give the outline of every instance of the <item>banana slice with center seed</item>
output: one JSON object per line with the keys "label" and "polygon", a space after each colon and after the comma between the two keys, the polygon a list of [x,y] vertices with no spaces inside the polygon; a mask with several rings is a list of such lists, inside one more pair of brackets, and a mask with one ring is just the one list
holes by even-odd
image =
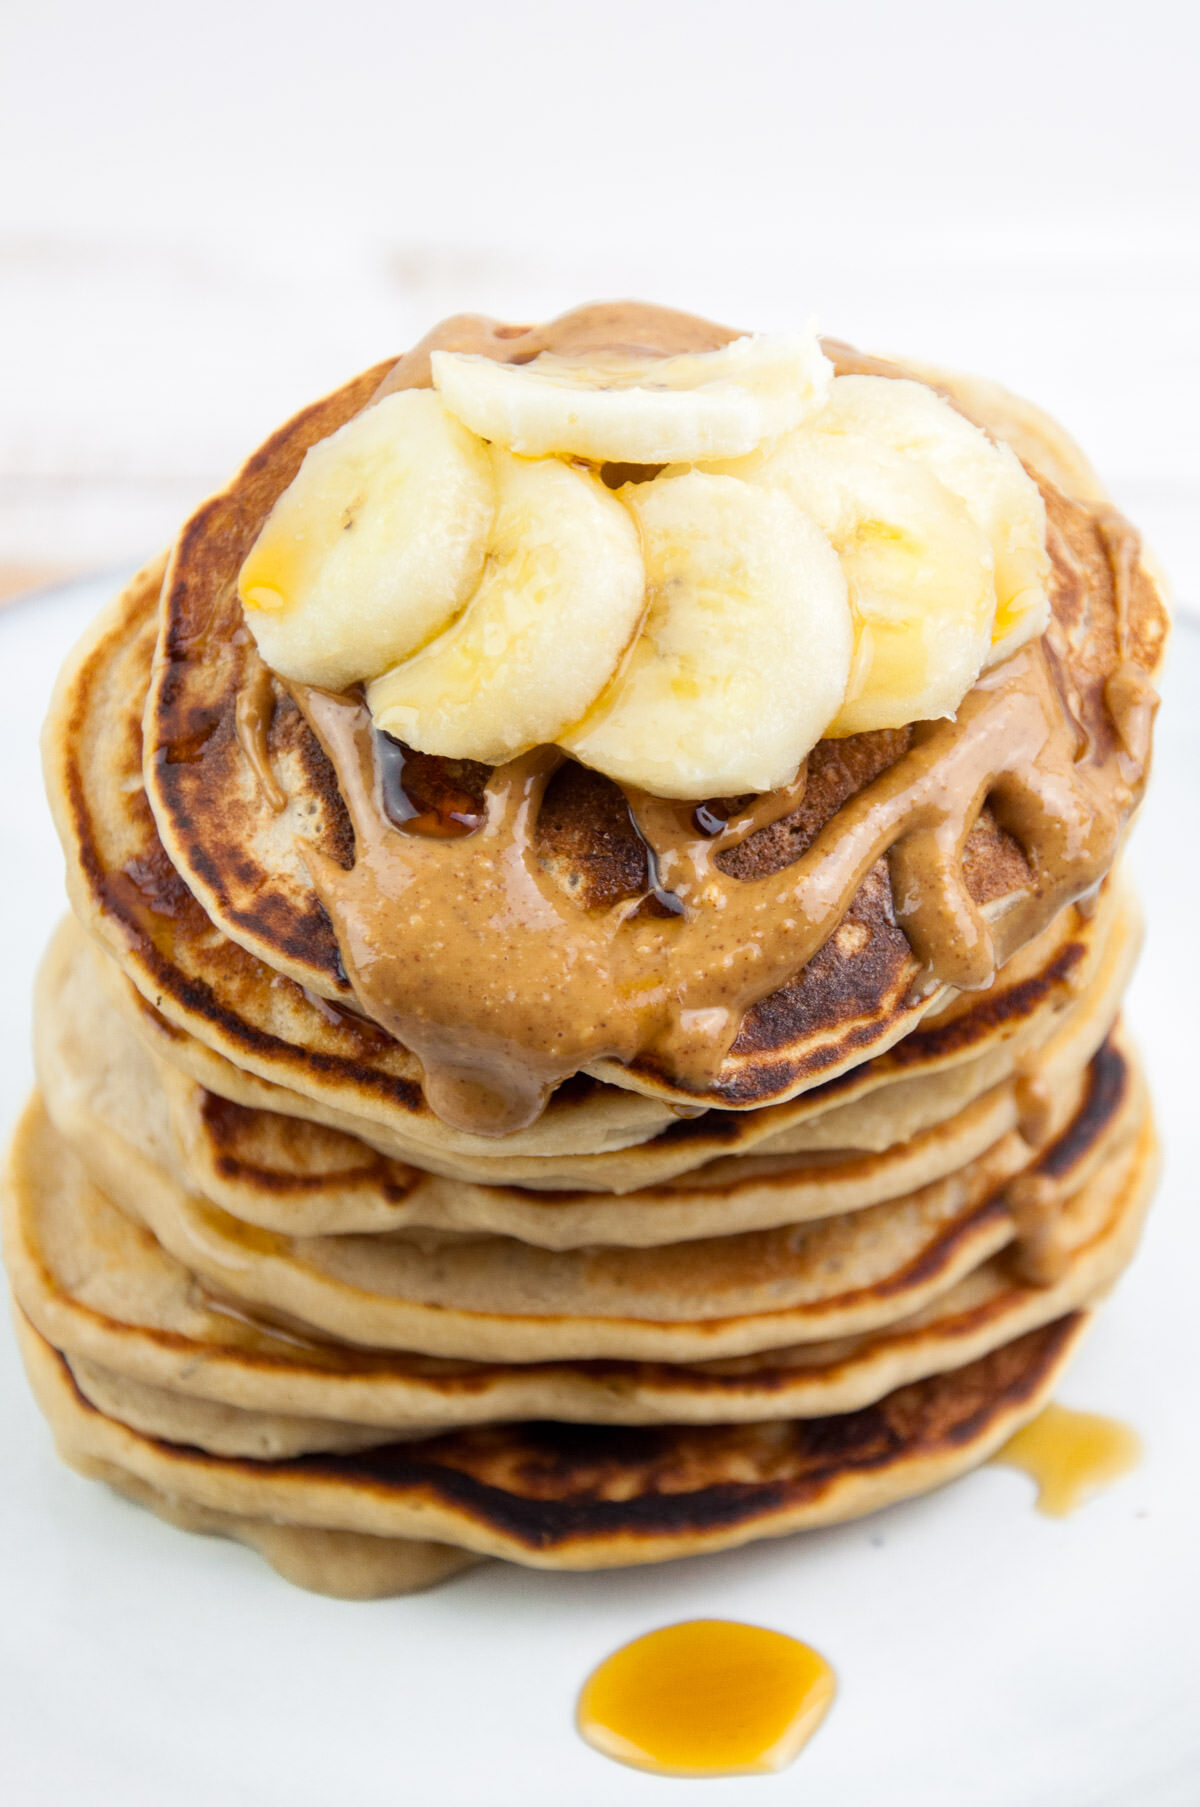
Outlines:
{"label": "banana slice with center seed", "polygon": [[727,467],[753,484],[781,490],[818,522],[841,558],[855,624],[855,655],[847,695],[828,732],[837,736],[951,715],[977,677],[989,650],[996,603],[991,545],[962,502],[918,463],[856,434],[830,434],[805,427],[792,434],[771,451]]}
{"label": "banana slice with center seed", "polygon": [[823,401],[833,370],[812,333],[780,333],[743,337],[716,351],[653,359],[625,356],[574,358],[544,353],[525,366],[508,365],[470,354],[435,352],[431,358],[434,383],[450,411],[475,433],[523,455],[569,454],[589,460],[654,464],[738,456],[791,429]]}
{"label": "banana slice with center seed", "polygon": [[479,583],[494,505],[493,477],[487,450],[427,391],[410,390],[388,396],[312,447],[292,483],[276,502],[239,573],[238,590],[246,618],[265,661],[286,677],[336,690],[373,676],[420,647],[450,621]]}
{"label": "banana slice with center seed", "polygon": [[782,491],[720,475],[692,472],[628,487],[620,493],[641,525],[648,583],[647,617],[623,670],[589,717],[559,743],[585,763],[617,779],[668,797],[697,798],[771,790],[789,781],[842,702],[850,666],[853,636],[843,571],[826,535]]}
{"label": "banana slice with center seed", "polygon": [[924,383],[865,375],[835,377],[821,413],[811,423],[815,430],[855,433],[921,462],[951,493],[959,497],[991,543],[995,564],[996,612],[987,664],[993,664],[1045,630],[1049,617],[1045,506],[1038,488],[1009,447],[990,438]]}
{"label": "banana slice with center seed", "polygon": [[554,460],[526,461],[495,447],[492,452],[498,502],[482,580],[460,618],[426,648],[369,684],[368,703],[376,726],[422,751],[495,763],[536,745],[552,743],[581,716],[612,677],[638,625],[644,607],[644,570],[637,532],[629,513],[595,475]]}

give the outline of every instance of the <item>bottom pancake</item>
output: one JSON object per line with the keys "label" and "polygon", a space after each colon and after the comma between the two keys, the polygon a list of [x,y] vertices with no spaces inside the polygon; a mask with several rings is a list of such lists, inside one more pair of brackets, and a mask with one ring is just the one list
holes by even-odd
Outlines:
{"label": "bottom pancake", "polygon": [[66,1360],[17,1313],[19,1340],[33,1390],[66,1460],[94,1473],[118,1470],[136,1492],[233,1518],[453,1546],[543,1569],[590,1569],[660,1562],[850,1519],[932,1489],[983,1462],[1048,1400],[1089,1319],[1079,1311],[1016,1339],[973,1363],[899,1389],[858,1412],[823,1418],[732,1426],[612,1428],[546,1422],[486,1427],[362,1452],[267,1462],[215,1457],[191,1447],[143,1436],[98,1411],[78,1390]]}

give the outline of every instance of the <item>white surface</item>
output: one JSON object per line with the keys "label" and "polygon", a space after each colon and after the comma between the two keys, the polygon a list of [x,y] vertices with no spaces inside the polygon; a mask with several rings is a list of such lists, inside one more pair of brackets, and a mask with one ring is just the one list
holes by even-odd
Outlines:
{"label": "white surface", "polygon": [[[1200,767],[1200,630],[1177,633],[1152,796],[1133,849],[1149,916],[1149,940],[1129,1011],[1150,1066],[1167,1148],[1166,1176],[1142,1252],[1063,1386],[1063,1401],[1127,1419],[1146,1439],[1145,1465],[1066,1522],[1036,1515],[1029,1481],[1012,1471],[989,1468],[934,1496],[837,1530],[658,1569],[567,1577],[492,1565],[427,1596],[363,1606],[329,1602],[292,1590],[249,1551],[177,1532],[58,1466],[6,1335],[0,1348],[0,1599],[0,1794],[19,1807],[291,1807],[492,1804],[496,1807],[611,1807],[687,1795],[691,1787],[622,1770],[584,1747],[571,1728],[574,1694],[595,1662],[629,1636],[689,1616],[730,1616],[779,1627],[817,1645],[839,1670],[841,1693],[816,1740],[784,1777],[705,1783],[695,1793],[706,1805],[794,1800],[823,1807],[1194,1807],[1200,1790],[1200,1719],[1195,1710],[1193,1632],[1200,1606],[1194,1382],[1200,1121],[1195,1098],[1195,899],[1200,878],[1195,776]],[[61,907],[60,860],[41,797],[33,747],[52,676],[67,645],[105,593],[87,584],[16,607],[0,623],[6,706],[0,721],[0,768],[6,772],[6,882],[0,894],[8,1015],[0,1052],[0,1114],[7,1129],[29,1084],[27,996],[37,953]]]}
{"label": "white surface", "polygon": [[187,509],[296,406],[409,343],[442,314],[465,308],[535,319],[597,295],[642,294],[753,328],[817,321],[841,336],[995,376],[1056,412],[1086,446],[1118,497],[1177,565],[1200,507],[1200,244],[1198,234],[1200,10],[1188,0],[1009,0],[1001,7],[942,0],[861,0],[853,7],[789,0],[611,0],[601,9],[551,0],[338,0],[207,0],[202,8],[137,0],[10,0],[0,18],[0,324],[0,560],[66,565],[133,559],[169,539]]}

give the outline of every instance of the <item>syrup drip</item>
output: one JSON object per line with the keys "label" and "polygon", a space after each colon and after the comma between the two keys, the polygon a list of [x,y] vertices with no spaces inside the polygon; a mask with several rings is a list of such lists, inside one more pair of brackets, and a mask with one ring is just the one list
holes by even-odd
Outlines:
{"label": "syrup drip", "polygon": [[604,1755],[642,1770],[684,1777],[710,1777],[778,1772],[791,1763],[822,1721],[837,1691],[833,1669],[815,1650],[784,1633],[730,1621],[694,1620],[663,1628],[621,1647],[591,1674],[580,1695],[576,1720],[582,1737]]}
{"label": "syrup drip", "polygon": [[409,753],[403,744],[384,732],[375,730],[375,756],[379,772],[381,805],[388,822],[406,833],[444,839],[460,838],[475,833],[484,819],[473,799],[464,792],[444,792],[430,808],[414,798],[405,785],[404,776]]}
{"label": "syrup drip", "polygon": [[1135,1468],[1143,1455],[1140,1439],[1130,1427],[1102,1416],[1051,1404],[1035,1419],[1015,1434],[992,1459],[994,1463],[1015,1467],[1031,1476],[1038,1486],[1037,1509],[1050,1516],[1066,1516],[1097,1491]]}
{"label": "syrup drip", "polygon": [[659,860],[655,849],[642,833],[631,803],[628,807],[629,820],[643,849],[646,861],[648,889],[645,901],[653,903],[658,906],[660,913],[676,916],[685,915],[685,907],[681,899],[673,892],[664,889],[660,881]]}
{"label": "syrup drip", "polygon": [[246,1335],[248,1346],[263,1352],[277,1351],[280,1347],[309,1356],[329,1352],[336,1356],[340,1354],[339,1348],[321,1342],[313,1336],[284,1322],[253,1313],[243,1302],[232,1299],[199,1280],[193,1278],[191,1288],[195,1304],[202,1310],[228,1320]]}

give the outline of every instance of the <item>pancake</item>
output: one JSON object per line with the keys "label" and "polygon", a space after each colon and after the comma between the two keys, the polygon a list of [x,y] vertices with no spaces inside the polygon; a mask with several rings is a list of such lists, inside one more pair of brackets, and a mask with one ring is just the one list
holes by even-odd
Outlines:
{"label": "pancake", "polygon": [[19,1340],[33,1390],[67,1462],[115,1468],[167,1498],[239,1517],[448,1544],[540,1568],[588,1569],[663,1561],[850,1519],[940,1485],[982,1462],[1047,1402],[1086,1325],[1086,1313],[1073,1313],[959,1369],[901,1388],[860,1412],[824,1418],[733,1426],[613,1428],[543,1423],[487,1427],[363,1452],[266,1462],[208,1456],[197,1449],[139,1435],[86,1402],[64,1359],[18,1315]]}
{"label": "pancake", "polygon": [[[1015,1131],[957,1173],[900,1199],[817,1222],[644,1249],[598,1248],[550,1252],[504,1238],[426,1234],[297,1238],[252,1229],[189,1194],[99,1117],[76,1116],[74,1146],[105,1191],[181,1260],[227,1295],[348,1342],[468,1359],[629,1358],[691,1361],[867,1331],[915,1312],[1014,1239],[1017,1226],[1004,1189],[1031,1166],[1031,1151]],[[1091,1064],[1085,1084],[1062,1101],[1066,1123],[1032,1168],[1052,1177],[1042,1215],[1080,1184],[1095,1161],[1111,1156],[1137,1129],[1141,1090],[1125,1056],[1110,1042]]]}
{"label": "pancake", "polygon": [[[274,1461],[308,1453],[347,1453],[402,1439],[408,1427],[362,1426],[329,1419],[251,1412],[186,1393],[157,1388],[81,1357],[66,1357],[74,1382],[85,1399],[104,1414],[148,1436],[202,1448],[208,1454]],[[445,1426],[436,1424],[407,1432],[420,1437]]]}
{"label": "pancake", "polygon": [[[29,1111],[10,1155],[6,1182],[5,1253],[17,1301],[34,1326],[95,1384],[99,1373],[137,1383],[144,1391],[135,1427],[166,1435],[162,1421],[149,1419],[154,1395],[180,1396],[230,1409],[221,1434],[248,1440],[239,1453],[295,1453],[300,1440],[317,1449],[330,1434],[325,1420],[364,1443],[374,1430],[386,1438],[404,1429],[534,1417],[598,1423],[729,1422],[853,1411],[902,1384],[963,1363],[1096,1299],[1132,1255],[1156,1171],[1153,1132],[1145,1119],[1127,1154],[1100,1161],[1057,1210],[1062,1270],[1050,1285],[1025,1282],[1004,1255],[986,1262],[921,1311],[869,1336],[795,1345],[737,1359],[694,1363],[467,1363],[331,1344],[233,1308],[198,1285],[192,1274],[102,1192],[36,1109]],[[204,1443],[213,1426],[193,1423],[191,1440]]]}
{"label": "pancake", "polygon": [[[215,929],[163,850],[141,781],[143,751],[137,700],[148,684],[156,635],[161,569],[153,566],[141,574],[74,653],[61,678],[44,736],[48,791],[67,853],[68,890],[77,916],[116,958],[143,996],[161,1015],[245,1072],[394,1130],[416,1158],[477,1155],[488,1139],[454,1130],[433,1116],[422,1094],[420,1064],[391,1037],[351,1012],[325,1003],[315,990],[285,977]],[[527,1154],[594,1153],[642,1141],[676,1116],[670,1105],[627,1089],[632,1075],[615,1069],[605,1076],[621,1084],[561,1086],[539,1123],[504,1137],[496,1150],[509,1160]],[[938,1001],[941,992],[907,1003],[875,1033],[859,1013],[853,1056],[817,1065],[811,1084],[892,1044]],[[872,959],[904,938],[891,926],[864,941],[860,957]],[[907,952],[887,983],[907,997],[913,976]],[[1065,951],[1073,924],[1066,922],[1049,931]]]}
{"label": "pancake", "polygon": [[[586,1143],[613,1131],[616,1100],[631,1096],[587,1080],[585,1094],[564,1086],[536,1126],[504,1141],[449,1132],[421,1105],[414,1136],[411,1117],[378,1109],[378,1096],[355,1091],[355,1069],[312,1044],[304,1094],[248,1070],[165,1018],[107,959],[96,967],[108,995],[167,1069],[176,1068],[227,1102],[345,1131],[385,1154],[450,1178],[509,1182],[541,1188],[572,1186],[623,1193],[761,1144],[798,1151],[860,1146],[882,1150],[940,1121],[1018,1068],[1023,1056],[1049,1034],[1058,1016],[1079,1006],[1091,1019],[1096,1043],[1110,1022],[1140,939],[1135,907],[1119,875],[1105,883],[1094,912],[1082,919],[1074,909],[1007,966],[987,993],[957,1000],[890,1050],[787,1103],[752,1113],[713,1111],[682,1119],[668,1107],[636,1131],[626,1123],[624,1146],[588,1154],[562,1147],[573,1137]],[[347,1106],[377,1106],[374,1118]]]}
{"label": "pancake", "polygon": [[[250,637],[242,631],[234,578],[266,512],[294,474],[307,447],[361,409],[380,381],[377,369],[281,428],[224,492],[198,512],[180,538],[165,579],[158,649],[146,712],[145,770],[150,800],[170,860],[226,934],[282,973],[329,999],[352,1001],[346,951],[317,898],[312,873],[348,871],[343,888],[352,893],[367,830],[354,805],[332,741],[293,686],[271,702],[275,725],[253,757],[239,728],[239,699],[262,696],[267,681]],[[880,859],[827,918],[810,959],[746,1011],[734,1046],[706,1081],[673,1068],[662,1036],[616,1060],[604,1057],[603,1040],[580,1042],[579,1067],[650,1094],[747,1110],[797,1093],[893,1044],[947,991],[924,983],[900,924],[888,861]],[[1047,494],[1054,616],[1046,647],[1058,709],[1086,724],[1087,756],[1064,769],[1064,781],[1081,789],[1066,811],[1099,822],[1098,799],[1086,797],[1085,768],[1112,747],[1119,687],[1157,669],[1164,619],[1153,587],[1104,514],[1054,492]],[[786,911],[809,866],[848,834],[864,791],[901,786],[918,750],[907,733],[887,732],[819,746],[810,761],[807,789],[799,808],[743,838],[727,856],[735,891],[756,896],[753,908]],[[529,859],[556,884],[565,937],[593,935],[595,918],[622,896],[650,898],[653,879],[620,793],[595,776],[567,766],[544,796]],[[961,895],[1010,952],[1050,921],[1080,888],[1034,868],[1041,856],[1004,829],[984,796],[964,848]],[[464,959],[473,963],[459,1035],[490,1012],[483,965],[488,949],[464,943]],[[454,861],[460,891],[471,875],[471,837],[420,850],[422,870]],[[483,355],[522,360],[533,340],[528,333],[480,330]],[[933,734],[941,761],[950,760],[984,701],[978,688],[956,724]],[[510,1020],[524,1008],[513,946],[502,975]],[[538,343],[578,332],[587,310],[544,328]],[[677,921],[647,942],[646,957],[692,930]],[[426,380],[420,360],[390,377],[388,388]],[[285,803],[281,810],[262,780],[262,758],[269,758]],[[400,836],[390,858],[417,859],[414,837]],[[486,781],[456,768],[445,781],[461,790]],[[1131,767],[1122,779],[1102,783],[1109,804],[1126,781],[1139,788]],[[538,987],[545,983],[545,949],[530,969]],[[1092,879],[1110,863],[1116,843],[1105,844]],[[571,989],[571,963],[551,983]]]}
{"label": "pancake", "polygon": [[[35,1015],[35,1061],[52,1114],[68,1137],[84,1147],[111,1129],[191,1191],[251,1225],[295,1235],[424,1229],[495,1232],[556,1250],[605,1243],[637,1247],[806,1221],[878,1203],[948,1176],[1019,1125],[1030,1136],[1023,1099],[1037,1097],[1042,1115],[1052,1114],[1053,1098],[1074,1082],[1103,1039],[1117,1001],[1109,981],[1060,1015],[1055,1036],[1009,1080],[984,1092],[945,1120],[881,1153],[825,1152],[724,1157],[666,1183],[613,1198],[590,1192],[536,1191],[447,1180],[386,1158],[352,1137],[304,1121],[230,1105],[154,1059],[97,983],[96,963],[77,927],[68,923],[53,940],[39,979]],[[831,1110],[830,1117],[862,1116],[881,1095]],[[935,1086],[928,1079],[895,1083],[894,1093]],[[759,1145],[770,1150],[786,1134]]]}
{"label": "pancake", "polygon": [[[422,1098],[419,1063],[383,1032],[276,974],[214,928],[165,856],[140,784],[141,736],[130,707],[148,678],[155,630],[158,572],[144,573],[75,656],[61,682],[46,734],[48,784],[68,853],[68,882],[76,912],[117,958],[151,1004],[175,1024],[252,1074],[396,1129],[418,1156],[433,1145],[439,1153],[477,1151],[482,1139],[437,1122]],[[663,1104],[618,1088],[642,1083],[635,1072],[607,1064],[603,1074],[620,1084],[579,1090],[563,1086],[540,1124],[503,1138],[505,1157],[547,1151],[596,1152],[642,1140],[663,1124]],[[945,989],[913,1001],[911,955],[904,955],[903,1005],[861,1011],[859,994],[837,982],[841,1026],[854,1045],[834,1053],[824,1030],[812,1029],[808,1044],[812,1059],[801,1080],[775,1086],[791,1054],[770,1053],[768,1091],[686,1099],[749,1109],[782,1092],[794,1094],[891,1046],[933,1008]],[[892,945],[899,930],[847,934],[865,960]],[[803,983],[817,984],[819,962],[836,958],[836,943],[827,944]],[[1148,636],[1156,618],[1139,619],[1138,632]],[[1055,931],[1067,945],[1070,925],[1060,919]]]}
{"label": "pancake", "polygon": [[[550,1192],[550,1202],[571,1207],[547,1213],[525,1187],[446,1185],[426,1177],[410,1190],[415,1170],[384,1158],[356,1137],[224,1100],[171,1069],[162,1069],[181,1172],[192,1189],[248,1221],[297,1233],[400,1227],[400,1218],[434,1227],[493,1229],[550,1247],[609,1241],[631,1247],[729,1228],[727,1215],[702,1214],[701,1188],[718,1187],[756,1157],[738,1149],[756,1148],[761,1172],[779,1172],[779,1156],[805,1155],[812,1206],[800,1203],[794,1164],[789,1183],[791,1220],[855,1207],[941,1175],[1022,1121],[1023,1102],[1044,1082],[1052,1088],[1085,1065],[1110,1029],[1136,948],[1123,920],[1092,983],[1056,1018],[1053,1035],[1034,1053],[1021,1033],[966,1062],[906,1079],[893,1077],[843,1103],[800,1117],[800,1103],[778,1108],[779,1122],[771,1133],[753,1117],[728,1115],[710,1127],[687,1123],[619,1156],[580,1157],[587,1192]],[[600,1178],[632,1178],[644,1176],[638,1191],[623,1186],[615,1196],[590,1192]],[[768,1227],[774,1217],[761,1210],[741,1227]],[[656,1212],[636,1209],[654,1186]],[[693,1159],[697,1144],[713,1156],[701,1165]],[[350,1197],[346,1170],[356,1174]]]}
{"label": "pancake", "polygon": [[[143,789],[140,713],[153,655],[162,561],[140,573],[80,644],[62,671],[43,737],[48,793],[67,855],[67,889],[76,916],[121,965],[146,1000],[164,1017],[243,1070],[387,1125],[416,1152],[475,1153],[482,1138],[447,1129],[428,1108],[421,1092],[419,1062],[383,1031],[278,974],[215,929],[163,851]],[[676,1115],[659,1101],[585,1079],[575,1087],[564,1086],[537,1126],[505,1139],[505,1153],[593,1152],[643,1139]]]}

